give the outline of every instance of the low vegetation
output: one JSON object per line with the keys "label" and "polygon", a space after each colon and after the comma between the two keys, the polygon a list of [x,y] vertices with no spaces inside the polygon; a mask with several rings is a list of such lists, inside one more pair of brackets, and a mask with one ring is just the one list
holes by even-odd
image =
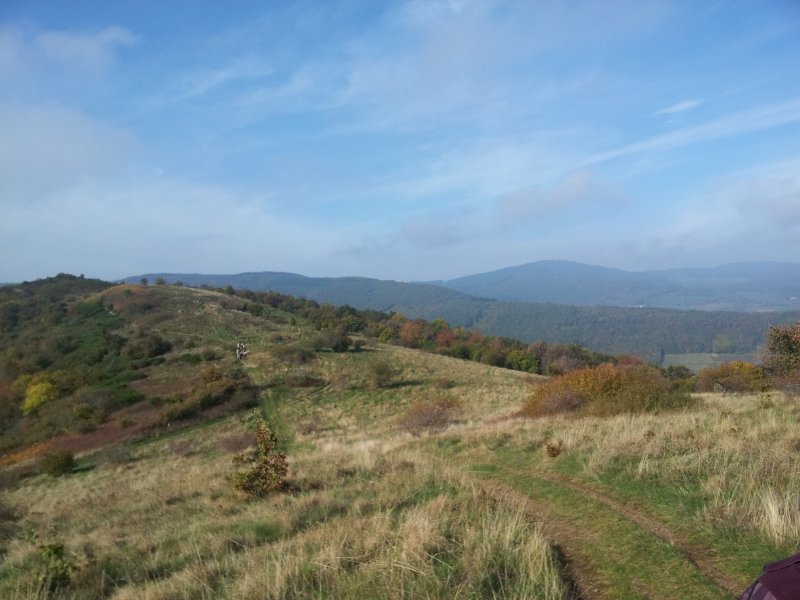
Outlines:
{"label": "low vegetation", "polygon": [[744,362],[737,361],[730,363],[724,363],[715,367],[709,367],[702,370],[698,373],[695,387],[696,391],[701,392],[750,393],[764,391],[770,388],[770,384],[763,369],[758,366]]}
{"label": "low vegetation", "polygon": [[626,413],[659,412],[692,406],[694,402],[690,395],[672,382],[660,370],[644,365],[634,365],[622,366],[605,364],[597,367],[575,371],[551,379],[536,386],[530,398],[520,411],[521,416],[536,417],[560,414],[569,414],[585,416],[607,416]]}
{"label": "low vegetation", "polygon": [[278,440],[275,434],[263,419],[257,419],[255,436],[256,440],[255,449],[249,453],[238,453],[233,458],[234,462],[246,465],[248,469],[235,473],[232,479],[233,487],[238,490],[257,497],[264,497],[276,492],[285,491],[288,471],[286,455],[277,449]]}
{"label": "low vegetation", "polygon": [[[727,598],[742,590],[764,564],[793,552],[800,528],[794,508],[800,479],[790,457],[800,451],[800,406],[789,390],[690,395],[691,374],[678,368],[661,370],[630,357],[603,357],[576,347],[529,345],[457,331],[448,325],[332,307],[276,295],[250,296],[161,285],[103,288],[65,300],[64,314],[75,316],[71,336],[45,367],[18,354],[22,339],[1,341],[0,407],[13,415],[0,460],[0,594],[4,598],[393,598],[494,598],[659,597]],[[763,370],[735,365],[730,370],[773,385],[798,375],[791,343],[766,344],[774,359]],[[44,301],[35,312],[16,315],[15,335],[36,331],[38,319],[51,314]],[[27,391],[45,381],[58,392],[21,414]],[[46,474],[44,458],[61,454],[61,477]],[[82,364],[86,344],[104,352],[98,362]],[[237,362],[232,353],[238,342],[247,342],[248,358]]]}

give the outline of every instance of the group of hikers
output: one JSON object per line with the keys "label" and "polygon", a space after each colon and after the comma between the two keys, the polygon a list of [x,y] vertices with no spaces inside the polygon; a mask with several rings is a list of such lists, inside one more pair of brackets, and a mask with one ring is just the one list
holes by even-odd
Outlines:
{"label": "group of hikers", "polygon": [[248,350],[243,342],[238,342],[236,348],[236,359],[239,360],[246,358],[248,354]]}

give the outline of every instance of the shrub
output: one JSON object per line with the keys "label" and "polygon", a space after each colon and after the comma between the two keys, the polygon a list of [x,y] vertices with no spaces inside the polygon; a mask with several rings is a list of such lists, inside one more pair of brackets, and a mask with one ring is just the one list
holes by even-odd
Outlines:
{"label": "shrub", "polygon": [[443,430],[453,422],[462,412],[461,406],[455,399],[445,399],[433,403],[417,402],[412,405],[401,419],[400,425],[407,431],[415,435],[420,435],[425,432],[435,432]]}
{"label": "shrub", "polygon": [[196,353],[188,352],[183,354],[178,357],[180,361],[189,364],[198,364],[202,362],[202,358],[200,354]]}
{"label": "shrub", "polygon": [[739,361],[724,363],[717,366],[705,368],[698,373],[695,389],[699,392],[718,392],[739,393],[758,392],[768,390],[769,384],[763,370],[759,367],[751,364]]}
{"label": "shrub", "polygon": [[138,359],[153,358],[164,354],[171,350],[172,346],[170,342],[164,340],[161,336],[154,332],[142,336],[127,345],[125,349],[125,354],[132,359]]}
{"label": "shrub", "polygon": [[257,448],[250,454],[238,454],[233,457],[234,462],[247,464],[249,469],[236,473],[232,478],[234,488],[245,493],[259,497],[263,497],[286,488],[286,478],[288,471],[286,455],[276,450],[277,438],[264,420],[259,420],[256,431]]}
{"label": "shrub", "polygon": [[398,371],[389,359],[381,358],[371,362],[368,367],[372,382],[375,387],[380,388],[389,387],[395,377],[399,374]]}
{"label": "shrub", "polygon": [[166,423],[176,420],[183,420],[194,416],[209,408],[231,401],[238,407],[245,407],[253,405],[256,400],[256,391],[249,377],[240,369],[234,368],[224,371],[216,366],[207,366],[201,374],[201,382],[192,392],[189,396],[165,408],[162,414],[162,421]]}
{"label": "shrub", "polygon": [[47,381],[41,381],[39,382],[30,384],[27,388],[25,393],[25,397],[21,407],[23,414],[26,416],[34,412],[42,405],[57,399],[59,395],[58,389],[54,384]]}
{"label": "shrub", "polygon": [[689,394],[675,387],[658,369],[644,365],[622,366],[604,364],[597,367],[578,370],[552,379],[536,387],[532,395],[520,412],[521,416],[537,417],[561,413],[602,416],[624,413],[653,412],[660,410],[687,407],[694,402]]}
{"label": "shrub", "polygon": [[566,446],[564,441],[562,439],[558,439],[556,443],[546,443],[545,448],[547,456],[551,458],[555,458],[561,454],[565,450]]}
{"label": "shrub", "polygon": [[334,352],[343,352],[347,351],[353,340],[343,331],[325,331],[316,336],[311,343],[312,348],[318,350],[329,349]]}
{"label": "shrub", "polygon": [[205,348],[201,351],[200,356],[203,361],[210,361],[217,360],[223,358],[223,356],[220,352],[215,349],[211,348]]}
{"label": "shrub", "polygon": [[71,472],[75,470],[77,464],[72,453],[65,450],[56,450],[43,455],[39,464],[42,471],[54,477],[58,477]]}
{"label": "shrub", "polygon": [[285,363],[296,365],[308,363],[316,358],[313,352],[305,348],[295,345],[284,345],[273,347],[270,351],[273,357]]}

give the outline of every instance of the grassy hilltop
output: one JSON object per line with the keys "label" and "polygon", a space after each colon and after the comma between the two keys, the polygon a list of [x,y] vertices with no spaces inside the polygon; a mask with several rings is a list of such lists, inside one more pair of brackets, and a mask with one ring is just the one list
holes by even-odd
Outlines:
{"label": "grassy hilltop", "polygon": [[[544,377],[352,335],[345,347],[315,318],[219,292],[171,286],[114,286],[68,278],[47,283],[63,287],[47,299],[38,287],[3,291],[2,370],[3,442],[0,503],[0,598],[646,598],[655,597],[730,598],[758,573],[762,564],[792,552],[800,532],[793,508],[800,478],[793,459],[800,447],[798,400],[778,393],[732,396],[704,395],[680,409],[602,417],[557,415],[525,420],[516,416]],[[262,499],[246,496],[231,485],[231,476],[241,468],[231,458],[256,443],[251,424],[253,411],[268,420],[290,462],[286,490]],[[58,478],[41,472],[41,458],[59,449],[77,456],[77,466]],[[248,359],[237,362],[232,353],[239,340],[248,344]]]}

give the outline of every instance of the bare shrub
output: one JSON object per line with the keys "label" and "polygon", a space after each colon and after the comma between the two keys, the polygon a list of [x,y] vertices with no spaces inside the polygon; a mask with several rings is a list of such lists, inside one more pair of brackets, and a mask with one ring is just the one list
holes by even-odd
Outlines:
{"label": "bare shrub", "polygon": [[459,402],[453,399],[444,399],[433,403],[425,402],[416,402],[408,409],[401,419],[400,424],[407,431],[415,435],[420,435],[425,432],[435,432],[443,430],[459,417],[462,413],[462,408]]}
{"label": "bare shrub", "polygon": [[392,383],[395,377],[399,375],[399,371],[389,359],[383,358],[372,361],[369,365],[369,372],[374,386],[378,388],[389,387]]}

